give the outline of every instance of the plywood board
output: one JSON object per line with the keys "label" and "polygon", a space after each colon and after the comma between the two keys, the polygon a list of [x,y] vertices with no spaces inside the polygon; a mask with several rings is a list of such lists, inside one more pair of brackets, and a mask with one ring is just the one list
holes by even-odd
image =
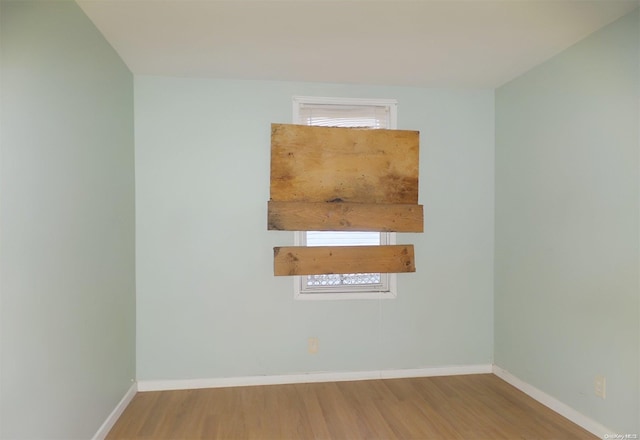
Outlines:
{"label": "plywood board", "polygon": [[268,206],[268,230],[279,230],[302,231],[308,230],[321,231],[368,231],[391,232],[423,232],[423,205],[391,204],[328,203],[294,202],[283,202],[269,201]]}
{"label": "plywood board", "polygon": [[340,128],[308,126],[284,124],[272,124],[271,147],[271,201],[344,202],[386,204],[417,204],[418,199],[419,131]]}
{"label": "plywood board", "polygon": [[310,247],[274,247],[274,275],[279,276],[326,274],[345,273],[390,273],[415,272],[414,253],[413,245],[388,245],[384,246],[352,246],[336,247],[332,246]]}

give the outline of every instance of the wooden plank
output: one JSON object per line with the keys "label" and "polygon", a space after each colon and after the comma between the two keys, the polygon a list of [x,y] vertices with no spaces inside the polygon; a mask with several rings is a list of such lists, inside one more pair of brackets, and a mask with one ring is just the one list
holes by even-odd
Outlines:
{"label": "wooden plank", "polygon": [[327,203],[268,201],[268,229],[298,231],[310,230],[319,231],[369,231],[392,232],[423,232],[423,205],[395,204]]}
{"label": "wooden plank", "polygon": [[308,126],[284,124],[272,124],[271,147],[271,200],[278,201],[331,202],[337,201],[361,203],[418,204],[419,142],[419,131],[341,128]]}
{"label": "wooden plank", "polygon": [[325,274],[348,273],[390,273],[415,272],[414,255],[413,245],[387,245],[383,246],[358,246],[278,247],[274,247],[274,275],[279,276]]}

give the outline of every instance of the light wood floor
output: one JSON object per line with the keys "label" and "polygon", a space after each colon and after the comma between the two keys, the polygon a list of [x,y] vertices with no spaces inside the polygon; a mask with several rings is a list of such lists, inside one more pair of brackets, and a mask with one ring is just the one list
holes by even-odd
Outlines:
{"label": "light wood floor", "polygon": [[597,438],[524,394],[493,374],[460,376],[261,386],[138,393],[110,432],[107,439],[194,439],[417,439],[468,440],[531,439],[584,440]]}

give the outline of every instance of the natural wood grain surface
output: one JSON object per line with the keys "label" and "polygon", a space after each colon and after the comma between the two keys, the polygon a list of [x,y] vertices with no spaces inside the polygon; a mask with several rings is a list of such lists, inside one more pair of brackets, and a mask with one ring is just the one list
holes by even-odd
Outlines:
{"label": "natural wood grain surface", "polygon": [[271,149],[271,200],[281,201],[329,202],[336,201],[362,203],[418,204],[419,132],[403,130],[385,130],[321,127],[285,124],[272,124]]}
{"label": "natural wood grain surface", "polygon": [[389,204],[288,202],[269,201],[268,206],[268,230],[313,231],[368,231],[391,232],[424,232],[423,205]]}
{"label": "natural wood grain surface", "polygon": [[[419,132],[403,130],[381,130],[309,126],[285,124],[272,124],[271,147],[271,171],[268,228],[274,230],[325,230],[421,232],[423,228],[423,209],[418,203]],[[396,248],[385,246],[376,248],[274,248],[274,275],[302,275],[343,273],[415,272],[413,247]],[[400,205],[394,208],[387,205]]]}
{"label": "natural wood grain surface", "polygon": [[385,245],[381,246],[325,246],[309,247],[299,246],[274,248],[274,275],[279,276],[352,273],[392,273],[415,272],[414,253],[413,245]]}
{"label": "natural wood grain surface", "polygon": [[231,440],[255,439],[292,440],[315,439],[379,439],[464,440],[596,440],[596,437],[517,390],[494,375],[478,375],[306,384],[261,386],[138,393],[108,435],[107,440],[143,439],[166,440],[226,439]]}

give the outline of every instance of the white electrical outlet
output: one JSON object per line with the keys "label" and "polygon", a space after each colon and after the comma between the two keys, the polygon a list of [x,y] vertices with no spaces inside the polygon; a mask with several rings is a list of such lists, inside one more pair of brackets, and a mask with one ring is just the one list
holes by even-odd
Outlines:
{"label": "white electrical outlet", "polygon": [[311,337],[309,338],[308,339],[308,353],[311,354],[315,354],[318,352],[319,348],[319,341],[317,337]]}
{"label": "white electrical outlet", "polygon": [[604,399],[606,398],[606,377],[602,375],[598,375],[595,377],[594,384],[594,389],[595,395]]}

